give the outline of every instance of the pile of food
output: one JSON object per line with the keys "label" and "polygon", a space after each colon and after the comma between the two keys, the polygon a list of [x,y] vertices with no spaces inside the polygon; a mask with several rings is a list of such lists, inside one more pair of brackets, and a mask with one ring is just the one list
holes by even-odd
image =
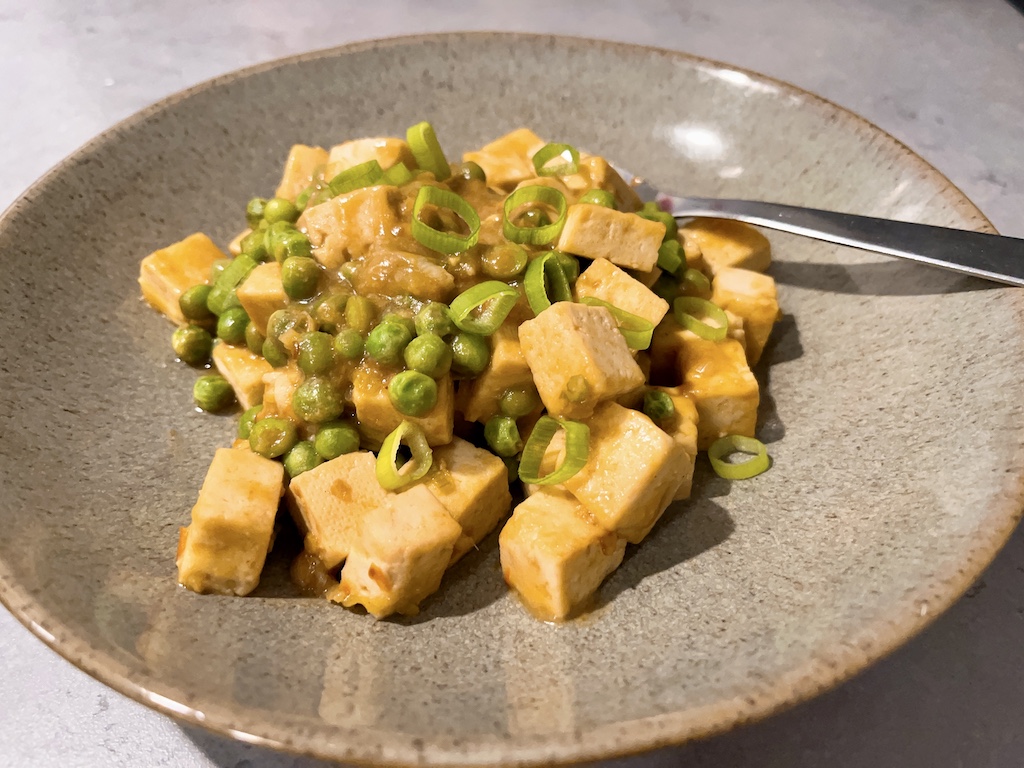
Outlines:
{"label": "pile of food", "polygon": [[144,258],[139,280],[145,300],[178,325],[171,344],[183,363],[217,369],[194,382],[194,402],[204,411],[242,410],[234,445],[216,451],[187,528],[181,529],[177,558],[180,583],[195,592],[246,595],[256,587],[274,538],[282,500],[305,542],[291,574],[303,588],[346,606],[361,605],[376,618],[416,612],[421,601],[440,587],[444,572],[498,526],[503,576],[534,615],[560,621],[580,609],[621,561],[627,543],[640,544],[672,501],[688,498],[698,450],[708,450],[715,470],[727,477],[750,477],[768,467],[767,453],[754,438],[759,392],[752,370],[779,314],[767,240],[754,229],[731,221],[693,220],[680,225],[654,203],[643,203],[606,160],[519,129],[449,164],[429,123],[419,123],[400,138],[362,138],[326,149],[300,145],[292,147],[273,199],[251,199],[245,211],[248,227],[229,245],[230,258],[199,232]]}

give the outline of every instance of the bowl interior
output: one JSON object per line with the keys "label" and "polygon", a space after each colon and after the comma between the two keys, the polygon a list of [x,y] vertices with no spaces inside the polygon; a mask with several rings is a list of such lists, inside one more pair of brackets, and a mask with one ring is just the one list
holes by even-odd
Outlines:
{"label": "bowl interior", "polygon": [[1016,520],[1020,488],[1024,354],[1016,293],[939,271],[795,238],[772,237],[784,315],[762,365],[762,431],[775,467],[755,481],[729,484],[700,463],[693,499],[676,506],[604,586],[592,614],[558,628],[536,622],[505,592],[493,536],[455,568],[418,618],[382,622],[295,594],[285,572],[296,543],[282,540],[258,591],[248,599],[195,596],[175,586],[174,548],[215,447],[232,439],[232,422],[195,413],[189,396],[194,372],[173,362],[169,326],[138,299],[137,262],[151,251],[199,229],[224,244],[245,224],[240,212],[250,195],[271,192],[290,143],[330,145],[350,137],[399,134],[412,123],[429,118],[452,157],[519,125],[604,155],[672,192],[750,197],[970,228],[986,221],[944,178],[880,131],[824,101],[755,75],[664,51],[568,39],[475,33],[352,46],[222,78],[151,109],[94,141],[42,180],[7,213],[0,226],[0,389],[8,393],[0,408],[0,597],[41,636],[78,664],[123,691],[199,723],[339,759],[443,762],[537,761],[599,756],[703,735],[811,695],[893,648],[953,600],[990,559]]}

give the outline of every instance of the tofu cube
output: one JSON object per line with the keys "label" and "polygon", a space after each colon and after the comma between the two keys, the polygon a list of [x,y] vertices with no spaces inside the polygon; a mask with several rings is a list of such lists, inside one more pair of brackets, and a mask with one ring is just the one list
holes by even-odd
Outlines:
{"label": "tofu cube", "polygon": [[508,389],[533,387],[533,376],[524,356],[519,338],[519,330],[514,324],[505,322],[490,338],[491,357],[488,367],[477,377],[460,383],[457,399],[458,409],[468,421],[484,422],[498,413],[498,399]]}
{"label": "tofu cube", "polygon": [[532,162],[533,155],[547,143],[527,128],[520,128],[489,143],[477,151],[463,153],[463,161],[471,161],[477,163],[485,172],[488,186],[510,192],[521,182],[537,175]]}
{"label": "tofu cube", "polygon": [[348,141],[334,146],[330,150],[324,177],[328,181],[344,170],[376,159],[383,170],[387,169],[402,161],[410,170],[416,167],[415,160],[406,141],[398,138],[380,137],[372,137]]}
{"label": "tofu cube", "polygon": [[387,495],[376,478],[376,458],[370,451],[345,454],[301,474],[290,481],[286,498],[290,511],[305,540],[305,550],[320,559],[328,570],[333,570],[347,557],[358,535],[362,521],[368,514],[382,504]]}
{"label": "tofu cube", "polygon": [[531,495],[518,505],[499,536],[500,558],[504,581],[517,592],[526,609],[543,621],[562,621],[587,602],[607,576],[621,563],[625,548],[625,540],[594,523],[580,503],[564,492],[545,488]]}
{"label": "tofu cube", "polygon": [[181,530],[177,560],[180,584],[196,593],[246,595],[257,587],[266,556],[272,545],[275,520],[284,482],[283,465],[245,450],[223,448],[216,451],[191,514],[191,525]]}
{"label": "tofu cube", "polygon": [[450,444],[435,448],[433,452],[433,467],[423,482],[463,531],[456,543],[452,555],[451,565],[473,548],[501,522],[511,509],[511,496],[509,489],[507,469],[503,461],[489,451],[479,448],[455,436]]}
{"label": "tofu cube", "polygon": [[[687,338],[692,335],[677,322],[673,314],[669,314],[655,328],[648,352],[650,360],[649,378],[652,383],[668,386],[676,386],[682,382],[679,360],[680,351],[685,346]],[[726,310],[728,325],[727,337],[738,341],[746,350],[745,318]]]}
{"label": "tofu cube", "polygon": [[753,366],[758,362],[775,323],[780,315],[775,281],[770,276],[739,268],[725,267],[719,269],[713,278],[711,301],[726,310],[742,317],[746,343],[745,347],[749,364]]}
{"label": "tofu cube", "polygon": [[632,212],[639,210],[642,206],[642,202],[632,186],[625,182],[615,169],[602,157],[581,153],[578,173],[564,178],[565,183],[570,189],[579,194],[591,189],[599,189],[612,193],[617,202],[618,210]]}
{"label": "tofu cube", "polygon": [[436,406],[420,418],[403,415],[392,405],[388,392],[388,385],[394,374],[372,364],[364,363],[353,371],[353,388],[352,395],[360,432],[371,444],[378,445],[404,421],[409,421],[422,429],[430,446],[444,445],[452,441],[454,421],[454,389],[450,373],[437,380],[438,396]]}
{"label": "tofu cube", "polygon": [[313,256],[328,269],[336,269],[350,259],[364,256],[375,246],[385,246],[401,223],[397,209],[404,198],[398,189],[386,186],[371,186],[340,195],[304,211],[296,225],[308,235],[313,249]]}
{"label": "tofu cube", "polygon": [[378,620],[394,613],[415,615],[420,602],[439,588],[444,572],[452,558],[453,549],[463,532],[444,507],[424,485],[416,485],[401,493],[388,495],[378,507],[368,513],[362,521],[359,534],[342,569],[339,586],[328,595],[330,599],[349,607],[360,604]]}
{"label": "tofu cube", "polygon": [[263,375],[263,407],[258,415],[259,419],[275,416],[288,419],[292,421],[300,421],[292,406],[292,398],[295,390],[303,380],[303,376],[297,368],[289,368],[280,370],[273,369]]}
{"label": "tofu cube", "polygon": [[689,497],[692,489],[692,481],[698,449],[698,414],[693,401],[678,387],[673,388],[655,387],[654,389],[664,392],[671,398],[675,409],[672,416],[658,424],[682,449],[682,453],[678,455],[678,475],[682,480],[673,500],[681,500]]}
{"label": "tofu cube", "polygon": [[139,284],[144,298],[154,308],[176,323],[183,324],[187,322],[179,307],[179,296],[187,289],[198,284],[207,284],[213,263],[227,257],[205,234],[195,233],[181,241],[156,251],[143,259],[140,266]]}
{"label": "tofu cube", "polygon": [[311,183],[314,176],[323,169],[328,160],[328,153],[324,148],[297,144],[291,147],[285,163],[281,180],[275,192],[275,196],[293,201]]}
{"label": "tofu cube", "polygon": [[769,241],[761,232],[746,223],[722,219],[697,218],[679,228],[679,236],[684,245],[689,267],[692,246],[686,247],[692,242],[698,246],[703,258],[712,274],[725,267],[737,267],[764,273],[771,263]]}
{"label": "tofu cube", "polygon": [[274,369],[263,357],[253,354],[246,347],[217,342],[213,348],[212,357],[216,369],[228,382],[232,387],[239,405],[246,410],[262,402],[264,387],[263,377]]}
{"label": "tofu cube", "polygon": [[265,335],[269,318],[274,312],[287,306],[290,301],[282,286],[282,265],[275,260],[257,265],[236,290],[237,297],[251,320],[260,333]]}
{"label": "tofu cube", "polygon": [[564,482],[564,487],[592,514],[599,525],[632,543],[640,543],[673,499],[683,479],[679,473],[682,448],[643,413],[612,403],[606,403],[586,422],[590,428],[590,450],[586,464],[578,473]]}
{"label": "tofu cube", "polygon": [[589,417],[599,403],[630,391],[644,383],[644,375],[631,353],[610,312],[605,307],[592,307],[571,302],[557,302],[520,326],[519,335],[523,354],[529,366],[542,401],[551,415],[576,419]]}
{"label": "tofu cube", "polygon": [[748,365],[743,344],[732,337],[716,342],[703,339],[685,330],[681,335],[682,345],[679,350],[678,362],[682,381],[682,391],[692,399],[698,414],[698,449],[705,450],[718,438],[731,434],[754,437],[759,399],[758,383]]}
{"label": "tofu cube", "polygon": [[569,206],[564,226],[558,240],[557,249],[566,252],[592,259],[606,259],[616,265],[645,272],[653,269],[657,264],[658,252],[665,234],[665,225],[659,222],[647,220],[633,213],[617,211],[603,206],[591,204],[577,204]]}
{"label": "tofu cube", "polygon": [[656,325],[660,322],[669,310],[669,306],[666,301],[655,294],[647,287],[624,271],[605,259],[596,259],[580,275],[574,287],[579,298],[592,297],[608,303],[624,311],[638,316]]}

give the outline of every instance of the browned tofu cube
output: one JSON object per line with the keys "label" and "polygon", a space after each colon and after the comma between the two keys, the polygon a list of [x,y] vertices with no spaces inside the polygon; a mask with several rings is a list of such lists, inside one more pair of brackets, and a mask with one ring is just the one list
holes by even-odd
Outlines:
{"label": "browned tofu cube", "polygon": [[711,301],[726,310],[742,317],[745,334],[745,347],[749,364],[753,366],[758,362],[773,327],[779,316],[779,307],[775,281],[770,276],[739,268],[723,267],[718,270],[712,282],[712,294]]}
{"label": "browned tofu cube", "polygon": [[698,434],[698,414],[693,401],[678,387],[673,388],[657,387],[655,389],[667,393],[672,400],[674,408],[673,415],[658,424],[677,444],[683,451],[677,455],[678,467],[677,473],[682,481],[674,497],[675,501],[688,498],[691,494],[693,474],[698,450],[697,446]]}
{"label": "browned tofu cube", "polygon": [[386,137],[368,137],[349,141],[333,146],[330,150],[325,177],[329,182],[336,174],[353,167],[374,160],[385,170],[402,161],[410,169],[416,168],[415,160],[407,143],[403,139]]}
{"label": "browned tofu cube", "polygon": [[423,416],[413,417],[401,414],[393,405],[388,393],[388,384],[395,373],[386,371],[373,364],[365,363],[353,371],[353,388],[352,395],[360,432],[369,443],[378,445],[404,421],[409,421],[422,429],[430,446],[444,445],[452,441],[454,421],[454,390],[451,376],[447,374],[437,380],[438,396],[436,405]]}
{"label": "browned tofu cube", "polygon": [[596,259],[580,275],[574,287],[579,298],[593,297],[657,325],[670,309],[667,302],[652,292],[648,287],[605,259]]}
{"label": "browned tofu cube", "polygon": [[372,248],[382,246],[393,237],[389,234],[401,224],[397,209],[404,199],[397,188],[385,186],[371,186],[340,195],[304,211],[296,225],[308,235],[312,245],[314,257],[327,268],[336,269],[350,259],[365,256]]}
{"label": "browned tofu cube", "polygon": [[238,299],[256,328],[265,336],[269,318],[274,312],[287,306],[290,300],[284,290],[281,277],[282,265],[275,260],[257,265],[236,290]]}
{"label": "browned tofu cube", "polygon": [[764,273],[770,265],[770,245],[766,237],[753,227],[742,222],[721,219],[697,218],[679,228],[679,236],[684,245],[690,267],[691,242],[696,244],[712,274],[725,267],[737,267]]}
{"label": "browned tofu cube", "polygon": [[328,152],[323,148],[297,144],[292,146],[285,163],[282,177],[274,196],[293,201],[312,181],[315,174],[323,169],[328,160]]}
{"label": "browned tofu cube", "polygon": [[566,185],[578,195],[590,189],[599,189],[612,193],[617,203],[618,210],[632,212],[639,210],[642,206],[642,202],[632,187],[626,183],[610,164],[602,157],[581,153],[578,173],[564,178]]}
{"label": "browned tofu cube", "polygon": [[218,342],[213,348],[212,357],[215,367],[234,389],[236,399],[243,409],[248,409],[262,402],[264,387],[263,377],[274,369],[262,356],[255,355],[245,347]]}
{"label": "browned tofu cube", "polygon": [[463,153],[463,160],[477,163],[485,172],[488,186],[510,192],[520,183],[537,175],[532,160],[533,155],[547,143],[527,128],[520,128],[495,140],[476,151]]}
{"label": "browned tofu cube", "polygon": [[716,342],[703,339],[685,330],[678,360],[682,379],[682,391],[694,402],[698,415],[698,448],[705,451],[717,438],[732,434],[754,437],[759,399],[759,385],[748,365],[743,343],[731,338]]}
{"label": "browned tofu cube", "polygon": [[139,284],[144,297],[149,304],[174,322],[183,324],[187,322],[179,307],[179,296],[187,289],[198,284],[207,284],[214,262],[227,257],[205,234],[195,233],[181,241],[156,251],[143,259],[140,268]]}
{"label": "browned tofu cube", "polygon": [[565,223],[558,240],[558,250],[592,259],[605,259],[621,267],[643,271],[650,271],[657,265],[658,252],[665,234],[665,224],[645,219],[633,213],[621,212],[600,205],[588,204],[569,205]]}
{"label": "browned tofu cube", "polygon": [[507,389],[533,388],[533,376],[522,351],[518,329],[514,324],[505,323],[490,337],[491,357],[488,367],[477,377],[460,383],[457,404],[466,421],[484,422],[498,413],[499,398]]}

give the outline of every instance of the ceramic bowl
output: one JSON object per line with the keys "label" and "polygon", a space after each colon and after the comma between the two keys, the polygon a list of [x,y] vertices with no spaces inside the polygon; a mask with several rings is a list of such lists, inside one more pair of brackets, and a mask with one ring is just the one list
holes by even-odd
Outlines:
{"label": "ceramic bowl", "polygon": [[240,229],[245,200],[272,191],[288,148],[294,142],[327,145],[355,136],[400,134],[409,124],[429,118],[452,156],[521,125],[607,156],[671,192],[774,200],[966,228],[991,229],[983,216],[950,182],[890,136],[847,111],[782,82],[680,53],[577,39],[501,34],[450,34],[366,43],[292,58],[218,78],[151,107],[93,140],[36,183],[0,220],[0,488],[0,599],[48,645],[111,687],[170,714],[249,741],[342,760],[406,764],[535,764],[606,757],[705,736],[770,713],[835,685],[906,641],[960,595],[1003,544],[1020,513],[1024,459],[1024,352],[1020,293],[914,264],[789,237],[772,237],[784,316],[759,371],[764,388],[760,434],[769,445],[774,467],[753,481],[728,483],[700,464],[693,499],[674,508],[601,589],[597,608],[583,619],[554,627],[531,619],[502,584],[495,537],[458,565],[417,618],[383,622],[298,594],[287,582],[288,542],[276,548],[258,592],[245,599],[193,595],[175,585],[175,545],[214,449],[230,441],[233,423],[194,412],[189,395],[195,372],[174,362],[168,324],[141,302],[135,281],[141,257],[198,229],[224,243]]}

